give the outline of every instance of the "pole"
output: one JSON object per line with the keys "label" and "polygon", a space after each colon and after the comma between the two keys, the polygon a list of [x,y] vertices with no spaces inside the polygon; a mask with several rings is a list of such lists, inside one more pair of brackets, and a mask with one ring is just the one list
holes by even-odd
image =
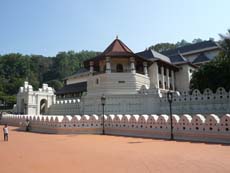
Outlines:
{"label": "pole", "polygon": [[103,120],[103,127],[102,134],[104,135],[105,134],[104,127],[104,104],[102,104],[103,108],[103,117],[102,122]]}
{"label": "pole", "polygon": [[170,120],[171,124],[170,122],[171,128],[171,132],[170,139],[173,140],[173,128],[172,115],[172,102],[169,102],[170,110],[170,118],[171,122]]}

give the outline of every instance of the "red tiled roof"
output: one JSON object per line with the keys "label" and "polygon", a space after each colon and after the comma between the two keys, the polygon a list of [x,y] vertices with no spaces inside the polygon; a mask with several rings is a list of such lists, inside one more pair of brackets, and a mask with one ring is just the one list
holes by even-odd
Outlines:
{"label": "red tiled roof", "polygon": [[105,50],[102,54],[102,55],[107,56],[129,56],[133,55],[133,53],[122,41],[117,38],[105,49]]}
{"label": "red tiled roof", "polygon": [[87,67],[89,66],[89,62],[92,61],[97,61],[105,58],[106,57],[134,57],[145,61],[149,61],[149,60],[137,55],[130,50],[122,41],[117,38],[104,50],[104,52],[95,57],[84,61],[84,66]]}

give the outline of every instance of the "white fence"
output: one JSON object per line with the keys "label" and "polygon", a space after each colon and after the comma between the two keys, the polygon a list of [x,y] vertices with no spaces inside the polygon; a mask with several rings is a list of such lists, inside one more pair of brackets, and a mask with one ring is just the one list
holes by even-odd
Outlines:
{"label": "white fence", "polygon": [[[49,133],[58,133],[65,134],[72,133],[78,134],[82,133],[101,134],[103,125],[102,122],[102,116],[94,115],[90,116],[88,115],[78,116],[80,115],[70,116],[51,116],[53,115],[45,116],[39,116],[17,115],[6,114],[2,116],[1,124],[7,123],[7,124],[15,126],[19,126],[21,129],[25,129],[25,123],[28,119],[30,123],[31,131]],[[230,114],[224,114],[220,119],[218,115],[212,114],[206,116],[199,114],[192,116],[185,114],[181,115],[181,116],[173,114],[173,134],[175,139],[195,141],[213,142],[222,143],[230,143]],[[119,135],[126,136],[133,136],[154,138],[169,139],[170,137],[170,117],[164,114],[160,115],[137,115],[139,114],[131,115],[128,114],[124,115],[119,114],[115,115],[111,114],[104,116],[105,120],[104,124],[105,130],[105,134]]]}

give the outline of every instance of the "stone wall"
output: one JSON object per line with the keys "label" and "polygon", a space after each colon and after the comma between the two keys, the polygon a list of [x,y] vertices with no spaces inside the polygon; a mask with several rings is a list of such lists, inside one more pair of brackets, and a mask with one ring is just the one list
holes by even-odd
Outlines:
{"label": "stone wall", "polygon": [[[143,86],[138,94],[118,95],[106,95],[105,114],[169,114],[169,104],[167,100],[166,94],[164,90],[152,89],[147,89]],[[199,90],[195,90],[191,93],[188,92],[174,93],[172,105],[172,112],[176,114],[190,114],[192,115],[201,113],[205,115],[213,113],[221,116],[225,114],[230,112],[230,93],[225,91],[223,88],[218,88],[214,94],[210,89],[206,89],[202,95]],[[90,115],[95,114],[102,114],[102,108],[101,103],[100,96],[85,96],[81,98],[80,104],[73,100],[68,100],[56,101],[49,109],[48,114],[55,115],[63,115],[86,114]]]}
{"label": "stone wall", "polygon": [[[198,90],[194,90],[191,95],[189,92],[182,92],[180,95],[174,94],[174,98],[173,100],[172,107],[173,113],[179,114],[183,114],[186,113],[194,115],[199,113],[204,114],[209,114],[214,113],[219,115],[220,116],[230,112],[230,92],[226,92],[224,88],[218,88],[215,93],[211,91],[213,90],[207,89],[204,90],[203,94]],[[169,108],[167,98],[165,93],[162,98],[160,100],[160,113],[167,113],[169,112]]]}
{"label": "stone wall", "polygon": [[[6,123],[15,126],[19,126],[23,130],[25,130],[25,123],[27,119],[30,121],[31,131],[49,133],[72,134],[88,133],[97,134],[102,134],[102,116],[94,115],[88,116],[90,115],[60,116],[38,116],[14,115],[4,114],[1,121],[2,124]],[[214,114],[206,115],[197,114],[193,116],[186,114],[180,115],[173,114],[173,131],[174,139],[179,140],[200,141],[207,142],[230,143],[230,114],[226,114],[219,118],[219,116]],[[104,115],[105,121],[104,125],[105,127],[105,134],[119,135],[124,136],[133,136],[153,138],[168,139],[170,138],[170,118],[167,114],[155,115],[156,114],[148,115],[139,115],[137,114],[133,115],[125,114],[127,115],[116,114]]]}

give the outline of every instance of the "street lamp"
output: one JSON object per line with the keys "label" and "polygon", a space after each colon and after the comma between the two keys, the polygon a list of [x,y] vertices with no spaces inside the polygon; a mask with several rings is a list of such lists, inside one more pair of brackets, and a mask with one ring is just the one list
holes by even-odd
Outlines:
{"label": "street lamp", "polygon": [[101,96],[102,113],[102,117],[103,115],[102,119],[103,127],[102,132],[103,136],[105,134],[104,123],[104,108],[106,100],[106,98],[104,94]]}
{"label": "street lamp", "polygon": [[167,94],[167,98],[169,103],[170,115],[170,119],[171,131],[170,140],[173,140],[173,129],[172,114],[172,108],[173,94],[171,91],[168,91]]}

